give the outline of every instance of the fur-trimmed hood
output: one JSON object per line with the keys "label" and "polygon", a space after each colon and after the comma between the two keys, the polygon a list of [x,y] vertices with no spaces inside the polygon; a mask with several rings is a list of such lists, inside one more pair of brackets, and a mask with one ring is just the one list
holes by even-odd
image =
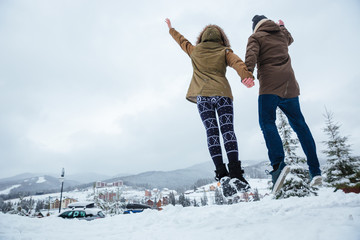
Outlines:
{"label": "fur-trimmed hood", "polygon": [[276,32],[280,31],[280,27],[273,21],[269,19],[264,19],[260,21],[259,21],[255,27],[254,32],[255,33],[260,29],[261,31],[272,32]]}
{"label": "fur-trimmed hood", "polygon": [[216,25],[210,24],[211,25],[207,25],[200,33],[197,39],[196,45],[200,44],[199,43],[208,41],[213,42],[219,42],[226,47],[230,47],[230,43],[227,37],[222,28]]}

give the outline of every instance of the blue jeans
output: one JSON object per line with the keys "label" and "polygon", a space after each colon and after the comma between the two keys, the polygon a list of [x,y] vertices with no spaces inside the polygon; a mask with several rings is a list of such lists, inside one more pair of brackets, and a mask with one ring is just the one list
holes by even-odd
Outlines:
{"label": "blue jeans", "polygon": [[300,109],[299,99],[298,97],[292,98],[282,98],[276,95],[265,94],[259,96],[258,102],[259,112],[259,121],[261,129],[263,133],[268,151],[268,155],[272,166],[276,165],[283,161],[285,156],[282,142],[275,122],[276,120],[276,110],[278,106],[281,109],[287,117],[292,128],[297,135],[303,150],[307,158],[307,162],[311,176],[321,175],[320,167],[316,151],[316,146],[310,130],[305,121]]}

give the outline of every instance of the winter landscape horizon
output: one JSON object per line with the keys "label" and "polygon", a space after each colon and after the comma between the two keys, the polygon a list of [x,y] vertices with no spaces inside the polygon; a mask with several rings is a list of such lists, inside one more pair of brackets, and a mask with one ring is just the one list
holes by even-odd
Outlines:
{"label": "winter landscape horizon", "polygon": [[[106,218],[89,221],[74,219],[65,219],[58,217],[60,209],[55,206],[61,192],[35,194],[2,200],[14,187],[0,192],[0,236],[0,240],[26,239],[30,240],[45,239],[54,240],[72,238],[87,240],[106,239],[152,239],[156,240],[167,239],[227,239],[233,236],[246,240],[255,239],[298,240],[302,239],[317,240],[358,240],[360,236],[360,198],[358,193],[346,193],[341,190],[334,191],[334,188],[326,184],[306,196],[302,196],[307,184],[305,180],[298,192],[296,188],[288,190],[298,195],[277,199],[276,195],[271,194],[270,177],[258,179],[245,175],[253,189],[250,195],[240,195],[237,201],[221,197],[222,188],[216,181],[210,180],[208,184],[189,187],[181,193],[169,188],[156,189],[149,189],[145,186],[126,186],[121,180],[117,180],[116,184],[109,182],[105,183],[99,182],[90,186],[79,186],[71,190],[61,193],[64,205],[74,202],[94,202],[106,214]],[[157,200],[162,199],[159,206],[157,203],[155,208],[132,214],[122,214],[123,208],[118,206],[128,203],[155,204]],[[43,184],[49,181],[47,177],[32,177],[21,180],[25,182],[32,180],[36,184]],[[294,178],[290,173],[286,178],[285,182],[292,182]],[[173,204],[168,202],[172,193],[175,199]],[[63,205],[61,213],[71,209]],[[256,164],[255,168],[263,168],[263,164]],[[251,194],[256,193],[258,198]],[[204,169],[204,164],[199,166]],[[56,180],[59,187],[60,181]],[[300,167],[295,165],[296,169]]]}
{"label": "winter landscape horizon", "polygon": [[[306,239],[311,240],[358,240],[360,236],[359,228],[360,224],[360,199],[357,193],[345,193],[341,191],[334,192],[332,188],[324,188],[318,190],[318,196],[302,197],[294,197],[275,201],[271,195],[264,196],[260,201],[245,202],[229,205],[217,205],[210,194],[207,206],[192,206],[184,207],[180,205],[171,205],[163,206],[161,211],[155,210],[146,210],[141,213],[132,214],[108,215],[104,218],[88,222],[75,219],[63,219],[58,217],[56,212],[49,217],[39,218],[31,218],[17,215],[0,213],[0,240],[26,239],[31,240],[43,239],[56,240],[72,238],[86,240],[107,239],[111,240],[124,239],[152,239],[156,240],[167,239],[219,239],[240,238],[245,240],[249,239],[300,240]],[[250,184],[258,189],[261,194],[269,192],[267,180],[249,179]],[[86,201],[90,190],[83,192],[76,191],[71,194],[81,201]],[[186,196],[192,199],[197,199],[204,194],[193,192]],[[33,199],[40,199],[42,196],[34,196]],[[67,197],[72,193],[65,193]]]}

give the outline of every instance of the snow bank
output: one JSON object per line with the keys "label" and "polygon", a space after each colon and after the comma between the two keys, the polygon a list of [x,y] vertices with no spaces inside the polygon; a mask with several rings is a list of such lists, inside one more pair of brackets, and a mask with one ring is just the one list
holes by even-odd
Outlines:
{"label": "snow bank", "polygon": [[85,240],[100,239],[114,240],[123,239],[152,239],[156,240],[169,239],[173,240],[182,239],[214,239],[218,240],[225,239],[238,239],[245,240],[249,239],[266,240],[272,239],[281,240],[313,240],[360,240],[360,196],[352,193],[346,194],[339,192],[333,193],[331,189],[321,189],[318,197],[294,198],[275,200],[268,196],[261,201],[219,206],[215,205],[203,207],[196,207],[166,206],[163,211],[147,210],[140,214],[120,215],[92,221],[68,220],[62,219],[55,216],[39,219],[6,214],[0,214],[0,239],[25,239],[29,240],[46,239],[57,240],[70,239]]}

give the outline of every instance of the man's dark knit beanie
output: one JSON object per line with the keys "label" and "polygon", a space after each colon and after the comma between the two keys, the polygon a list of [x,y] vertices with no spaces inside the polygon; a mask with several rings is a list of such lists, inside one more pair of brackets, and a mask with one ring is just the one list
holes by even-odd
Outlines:
{"label": "man's dark knit beanie", "polygon": [[259,21],[261,21],[263,19],[268,19],[263,15],[255,15],[252,20],[253,22],[252,28],[254,32],[255,27]]}

